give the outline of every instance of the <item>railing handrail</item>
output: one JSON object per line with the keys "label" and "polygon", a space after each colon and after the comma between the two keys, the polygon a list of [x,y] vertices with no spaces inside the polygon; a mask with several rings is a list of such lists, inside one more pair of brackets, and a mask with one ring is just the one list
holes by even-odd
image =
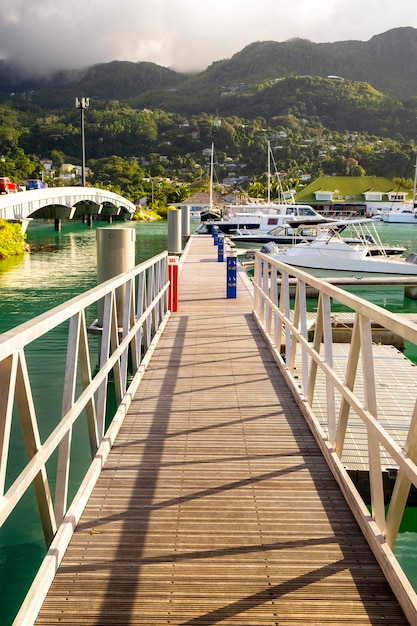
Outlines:
{"label": "railing handrail", "polygon": [[[69,480],[70,432],[75,422],[85,411],[89,427],[90,446],[93,459],[105,436],[108,376],[112,371],[116,393],[116,412],[130,401],[128,375],[135,377],[146,360],[153,341],[169,316],[168,303],[167,252],[163,252],[123,274],[111,279],[55,308],[0,335],[0,385],[3,390],[0,397],[0,524],[6,520],[30,485],[34,483],[40,516],[47,545],[51,542],[67,512],[67,497]],[[67,353],[63,390],[61,419],[43,443],[40,439],[35,408],[33,403],[30,377],[26,365],[25,349],[34,341],[69,321]],[[15,403],[23,426],[25,445],[28,452],[28,463],[5,491],[5,485],[13,411]],[[87,335],[92,326],[87,324],[86,309],[103,301],[103,328],[95,328],[95,332],[100,334],[100,361],[98,371],[92,372]],[[46,461],[59,449],[55,495],[53,500],[46,470]],[[123,303],[117,302],[116,293],[124,289]],[[76,389],[77,376],[82,381],[81,389]],[[120,328],[119,318],[124,321]]]}
{"label": "railing handrail", "polygon": [[88,187],[68,186],[66,187],[53,187],[42,189],[35,189],[24,192],[9,194],[0,196],[0,219],[10,220],[15,219],[31,219],[37,210],[47,207],[55,207],[56,218],[65,215],[71,219],[76,210],[76,205],[84,200],[91,203],[86,213],[101,214],[105,203],[109,203],[117,212],[121,210],[131,216],[136,210],[136,205],[118,193],[96,187]]}
{"label": "railing handrail", "polygon": [[[400,315],[388,312],[380,307],[325,281],[274,259],[269,255],[257,252],[255,256],[254,287],[254,316],[272,351],[276,362],[289,384],[367,540],[400,602],[411,623],[415,623],[417,596],[392,553],[411,485],[417,486],[417,405],[415,401],[409,420],[409,427],[403,446],[397,443],[378,420],[378,396],[375,383],[372,350],[372,322],[417,345],[417,325]],[[341,461],[350,412],[366,426],[371,502],[371,515]],[[346,361],[346,370],[341,374],[333,367],[333,350],[331,304],[332,298],[353,310],[354,319],[348,357]],[[382,447],[399,467],[387,515],[385,510],[381,455]],[[308,325],[306,299],[306,285],[318,291],[317,319],[312,338],[308,334]],[[321,412],[321,423],[316,413],[315,404],[316,383],[319,375],[325,378],[327,410]],[[356,393],[354,383],[359,374],[363,377],[363,393]],[[294,301],[290,300],[290,278],[296,278],[296,289]],[[323,420],[328,420],[323,430]]]}
{"label": "railing handrail", "polygon": [[77,312],[90,306],[114,290],[167,257],[167,252],[162,252],[125,273],[110,279],[91,289],[31,319],[5,332],[0,335],[0,361],[17,349],[21,349],[36,339],[40,338],[45,332],[46,327],[50,330],[69,319]]}

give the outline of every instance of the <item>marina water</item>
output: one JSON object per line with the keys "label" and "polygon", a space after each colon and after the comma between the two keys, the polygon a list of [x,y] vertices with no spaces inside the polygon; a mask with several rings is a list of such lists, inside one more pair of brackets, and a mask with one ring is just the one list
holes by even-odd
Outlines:
{"label": "marina water", "polygon": [[[92,228],[77,222],[64,222],[61,232],[55,232],[53,222],[31,222],[27,234],[27,241],[33,251],[29,254],[0,261],[0,334],[96,286],[97,282],[96,265],[96,227],[107,227],[106,222],[93,222]],[[0,530],[0,595],[1,601],[0,626],[10,626],[45,554],[43,535],[36,511],[37,507],[33,493],[28,493]],[[61,392],[60,386],[63,356],[66,350],[67,335],[63,332],[49,333],[44,342],[37,341],[30,348],[33,353],[28,355],[29,366],[31,355],[36,362],[42,361],[42,373],[32,372],[34,401],[37,415],[45,419],[57,419],[51,408],[56,395],[58,404]],[[135,261],[139,263],[167,249],[167,221],[152,222],[114,223],[111,227],[136,229],[136,242]],[[7,485],[24,464],[24,451],[11,448],[12,453],[8,466]],[[73,471],[82,476],[91,460],[87,454],[78,459]],[[44,424],[40,423],[41,435]],[[78,477],[74,475],[75,484]]]}
{"label": "marina water", "polygon": [[[0,334],[96,286],[96,227],[107,227],[105,223],[93,222],[92,228],[77,222],[64,222],[60,232],[55,232],[53,222],[31,222],[26,238],[33,251],[23,256],[0,261]],[[45,554],[45,547],[41,528],[34,511],[37,507],[33,496],[27,499],[0,531],[0,595],[2,599],[0,626],[10,625]],[[65,341],[58,335],[49,339],[47,345],[34,346],[34,350],[39,350],[38,358],[45,358],[48,375],[43,374],[36,383],[37,390],[36,407],[38,415],[48,414],[48,408],[54,389],[55,374],[66,348]],[[131,228],[136,229],[136,264],[167,249],[167,221],[114,224],[110,227]],[[404,297],[403,290],[396,287],[379,287],[355,292],[363,297],[394,312],[417,312],[417,302]],[[417,557],[413,556],[417,551],[417,533],[404,531],[397,542],[396,554],[413,585],[417,590]],[[377,227],[383,242],[404,245],[411,251],[417,252],[417,225],[391,225],[380,223]],[[89,460],[80,457],[77,470],[82,474]],[[406,354],[417,364],[417,353],[407,346]],[[24,459],[13,458],[9,464],[20,466]],[[411,521],[409,527],[417,529],[417,522]]]}

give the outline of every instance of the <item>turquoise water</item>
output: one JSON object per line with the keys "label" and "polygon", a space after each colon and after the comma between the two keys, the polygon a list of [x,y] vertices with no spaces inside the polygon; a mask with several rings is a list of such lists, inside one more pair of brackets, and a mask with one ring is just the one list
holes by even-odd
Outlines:
{"label": "turquoise water", "polygon": [[[92,228],[80,223],[63,223],[61,232],[54,233],[53,223],[34,222],[29,226],[27,242],[38,250],[30,254],[0,262],[0,334],[95,286],[96,282],[96,227],[108,227],[101,222],[94,222]],[[10,625],[45,554],[42,531],[35,515],[36,507],[33,493],[29,492],[10,519],[6,522],[0,531],[0,585],[2,602],[0,626]],[[66,337],[64,330],[57,330],[45,341],[35,344],[33,357],[44,354],[42,371],[32,373],[37,377],[34,401],[38,415],[55,414],[57,419],[61,412],[56,398],[60,398],[59,386],[64,365],[63,341]],[[109,227],[132,228],[136,229],[136,264],[167,249],[167,222],[114,224]],[[410,546],[417,546],[417,534],[411,531],[417,527],[417,522],[412,520],[398,542],[396,550],[405,570],[417,589],[417,570]],[[417,302],[404,298],[403,290],[383,288],[363,295],[389,310],[402,311],[417,310]],[[417,252],[417,227],[381,224],[376,226],[384,242],[401,244]],[[25,460],[22,450],[16,445],[13,455],[13,465],[8,474],[8,484]],[[80,457],[76,471],[81,476],[88,458],[88,450],[80,447]],[[84,432],[75,432],[73,437],[81,442],[85,441]],[[76,485],[78,478],[76,474],[73,478]],[[27,362],[31,367],[31,354]],[[47,428],[41,422],[40,429]]]}
{"label": "turquoise water", "polygon": [[[63,222],[62,232],[54,233],[53,223],[33,222],[29,227],[27,234],[27,241],[37,252],[0,261],[0,333],[64,302],[96,285],[96,228],[107,227],[103,222],[93,222],[93,228],[80,223]],[[167,245],[167,221],[158,222],[122,223],[118,227],[114,224],[108,227],[132,228],[136,229],[136,264],[166,249]]]}
{"label": "turquoise water", "polygon": [[[63,223],[61,232],[55,234],[53,223],[34,222],[28,229],[27,240],[36,252],[0,262],[0,334],[64,302],[96,285],[96,228],[108,227],[103,223],[95,222],[91,228],[79,223]],[[31,489],[21,501],[16,510],[0,530],[0,554],[1,626],[10,625],[45,554],[45,547],[34,495]],[[27,353],[28,367],[32,381],[36,415],[41,416],[39,426],[41,435],[50,431],[51,425],[59,419],[66,344],[66,329],[62,328],[48,334],[46,339],[38,340]],[[148,223],[122,223],[111,227],[132,228],[136,230],[136,264],[167,249],[167,222]],[[71,464],[72,470],[71,481],[73,494],[82,477],[89,462],[88,440],[85,427],[77,426],[72,437],[77,451],[77,463]],[[11,451],[7,477],[8,485],[23,466],[26,458],[22,447],[19,422],[15,419],[11,437]],[[36,371],[31,365],[36,359]]]}

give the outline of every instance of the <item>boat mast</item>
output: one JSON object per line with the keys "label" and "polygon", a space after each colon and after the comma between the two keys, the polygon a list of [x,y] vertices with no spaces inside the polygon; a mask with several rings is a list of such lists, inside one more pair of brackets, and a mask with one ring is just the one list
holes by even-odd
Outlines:
{"label": "boat mast", "polygon": [[270,205],[271,199],[271,153],[270,143],[268,139],[268,156],[267,163],[268,167],[267,174],[267,201],[268,205]]}
{"label": "boat mast", "polygon": [[[274,174],[277,180],[278,188],[278,197],[277,199],[278,203],[288,205],[287,200],[284,193],[281,181],[273,153],[270,146],[270,142],[268,140],[268,203],[270,203],[271,179],[271,160],[274,167]],[[291,201],[294,202],[294,200]]]}
{"label": "boat mast", "polygon": [[209,192],[210,190],[209,203],[210,209],[212,209],[213,203],[213,180],[214,160],[214,143],[212,143],[211,148],[211,152],[210,173],[210,185]]}

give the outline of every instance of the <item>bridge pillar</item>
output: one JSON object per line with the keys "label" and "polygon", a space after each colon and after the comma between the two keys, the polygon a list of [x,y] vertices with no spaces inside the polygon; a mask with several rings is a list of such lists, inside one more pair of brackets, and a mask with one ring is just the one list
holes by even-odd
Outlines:
{"label": "bridge pillar", "polygon": [[55,218],[54,221],[54,228],[55,232],[60,232],[61,230],[61,219],[59,218]]}
{"label": "bridge pillar", "polygon": [[411,299],[417,299],[417,286],[413,285],[414,286],[405,286],[405,296]]}
{"label": "bridge pillar", "polygon": [[[97,246],[97,282],[102,283],[118,275],[126,272],[135,266],[135,247],[136,231],[132,228],[98,228],[96,232]],[[116,292],[117,320],[119,328],[123,326],[123,309],[125,294],[125,287],[120,287]],[[103,322],[103,303],[100,303],[98,314],[98,326],[102,328]]]}

